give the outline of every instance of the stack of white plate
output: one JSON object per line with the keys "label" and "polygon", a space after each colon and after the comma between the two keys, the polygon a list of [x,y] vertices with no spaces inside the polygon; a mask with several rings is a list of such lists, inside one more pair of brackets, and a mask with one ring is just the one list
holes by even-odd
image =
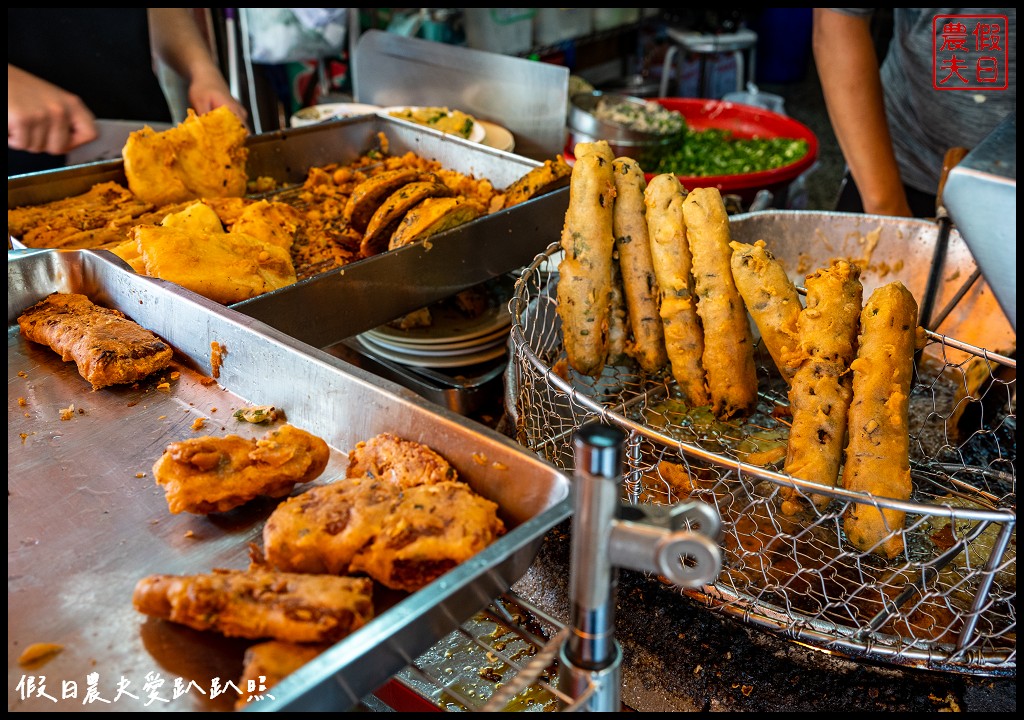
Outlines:
{"label": "stack of white plate", "polygon": [[512,317],[504,304],[494,304],[478,316],[469,320],[454,308],[432,306],[432,322],[430,326],[405,330],[386,325],[362,333],[358,338],[363,347],[372,354],[409,366],[435,368],[462,367],[499,358],[505,354]]}

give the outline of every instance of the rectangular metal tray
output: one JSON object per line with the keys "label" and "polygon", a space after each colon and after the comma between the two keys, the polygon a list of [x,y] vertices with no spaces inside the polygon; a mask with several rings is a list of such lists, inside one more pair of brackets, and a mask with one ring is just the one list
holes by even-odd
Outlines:
{"label": "rectangular metal tray", "polygon": [[[295,425],[323,437],[333,449],[329,467],[317,482],[327,482],[342,473],[353,444],[385,430],[424,442],[445,456],[477,491],[497,502],[509,531],[489,547],[414,594],[379,593],[376,618],[286,679],[252,710],[347,710],[520,578],[532,562],[547,530],[569,516],[568,477],[508,438],[239,313],[166,282],[130,273],[101,251],[9,251],[8,260],[8,532],[9,671],[8,710],[97,710],[101,703],[82,703],[91,673],[101,696],[112,701],[122,677],[131,693],[101,708],[120,711],[229,710],[237,695],[234,690],[210,699],[212,678],[237,683],[247,643],[141,616],[131,605],[135,582],[151,573],[188,574],[248,566],[248,543],[256,542],[275,503],[256,501],[233,511],[209,516],[171,515],[150,470],[169,442],[205,434],[261,437],[267,428],[234,420],[232,411],[247,404],[274,405]],[[16,316],[52,291],[85,293],[96,303],[121,310],[174,346],[176,379],[166,372],[134,385],[92,391],[71,362],[19,335]],[[60,643],[64,649],[42,668],[20,667],[19,656],[31,643]],[[212,341],[226,352],[217,382],[210,385]],[[172,685],[178,678],[202,688],[172,699]],[[61,699],[62,682],[77,682],[78,699]],[[149,678],[166,682],[152,687],[159,700],[152,700],[145,686]],[[73,407],[73,417],[61,421],[61,410]],[[38,694],[40,681],[56,703]],[[170,383],[169,392],[156,387],[162,379]]]}
{"label": "rectangular metal tray", "polygon": [[[231,307],[309,344],[321,348],[370,329],[481,282],[528,265],[548,244],[558,240],[568,201],[568,186],[543,196],[488,215],[431,238],[429,244],[421,242],[352,263],[270,293],[236,304]],[[410,152],[440,162],[443,167],[490,181],[495,188],[503,188],[542,163],[433,130],[373,114],[253,136],[248,139],[247,175],[251,180],[265,175],[283,184],[303,183],[310,168],[334,162],[348,163],[379,144],[378,133],[385,133],[391,156]],[[20,176],[8,180],[8,207],[37,204],[82,193],[98,182],[114,181],[126,184],[122,160],[116,160]]]}

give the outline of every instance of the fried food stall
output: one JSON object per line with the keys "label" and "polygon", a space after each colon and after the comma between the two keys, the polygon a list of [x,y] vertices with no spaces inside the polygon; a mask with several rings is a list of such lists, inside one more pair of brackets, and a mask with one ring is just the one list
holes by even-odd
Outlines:
{"label": "fried food stall", "polygon": [[[308,276],[239,302],[218,303],[171,281],[132,271],[129,260],[105,250],[16,250],[9,252],[9,603],[9,710],[79,708],[94,689],[116,710],[567,709],[601,688],[565,680],[563,647],[582,621],[600,624],[603,640],[619,647],[617,696],[631,710],[1005,710],[1015,708],[1015,337],[986,282],[962,286],[975,268],[963,238],[951,231],[934,300],[944,319],[924,335],[914,376],[910,460],[915,496],[895,499],[798,480],[784,471],[789,426],[787,382],[751,318],[757,399],[748,416],[721,418],[680,401],[670,374],[642,373],[629,360],[603,364],[591,375],[568,367],[557,288],[570,189],[564,183],[411,243],[334,266],[309,267]],[[292,656],[285,673],[243,674],[243,663],[262,642],[139,612],[132,604],[132,588],[150,574],[202,575],[218,567],[255,572],[269,519],[288,502],[273,494],[212,515],[172,512],[151,473],[170,442],[234,432],[258,444],[267,426],[251,421],[270,409],[329,444],[325,473],[309,485],[326,488],[355,465],[352,451],[384,432],[415,438],[442,455],[475,492],[495,504],[506,530],[482,549],[414,591],[375,583],[373,619],[311,655]],[[500,430],[346,361],[336,345],[432,303],[509,274],[507,363],[502,364],[506,423]],[[249,188],[253,202],[328,188],[343,165],[410,152],[505,191],[543,163],[384,117],[370,115],[250,139],[249,178],[270,177],[272,189]],[[838,256],[858,262],[865,294],[897,277],[918,297],[926,295],[937,230],[933,223],[819,213],[761,212],[728,218],[732,241],[753,248],[763,239],[804,296],[804,277]],[[130,317],[175,347],[174,364],[147,381],[93,391],[58,354],[21,336],[18,317],[52,291],[83,294]],[[616,539],[591,589],[606,602],[581,613],[580,577],[594,577],[572,544],[585,520],[569,506],[569,484],[581,482],[574,441],[591,420],[622,430],[621,469],[607,474],[622,492],[607,535]],[[721,572],[688,588],[640,551],[672,532],[719,524]],[[122,163],[102,163],[9,182],[9,207],[44,204],[124,177]],[[905,550],[890,557],[846,543],[846,509],[865,504],[907,514]],[[78,698],[59,697],[60,681],[78,678]],[[690,502],[715,511],[708,516],[672,514]],[[784,498],[805,504],[793,517],[780,511]],[[340,165],[308,175],[326,156]],[[675,553],[700,558],[698,544]]]}

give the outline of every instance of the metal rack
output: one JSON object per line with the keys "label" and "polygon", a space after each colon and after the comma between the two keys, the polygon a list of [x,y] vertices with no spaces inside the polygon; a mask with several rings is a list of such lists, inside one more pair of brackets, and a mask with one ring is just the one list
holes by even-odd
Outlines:
{"label": "metal rack", "polygon": [[[779,634],[843,656],[905,666],[980,675],[1015,675],[1015,360],[930,332],[912,392],[911,465],[916,493],[906,502],[806,482],[754,463],[756,454],[784,448],[788,430],[772,410],[786,405],[785,394],[765,353],[760,360],[761,401],[757,412],[744,423],[725,423],[691,414],[673,398],[673,382],[665,377],[642,377],[629,367],[610,367],[597,379],[554,370],[564,356],[556,306],[557,273],[551,259],[559,250],[555,244],[524,271],[511,304],[514,316],[508,405],[514,406],[518,441],[560,467],[572,466],[571,437],[577,428],[597,418],[627,432],[626,496],[636,503],[674,504],[681,496],[679,477],[689,478],[688,496],[712,504],[723,518],[725,567],[714,583],[684,593],[718,611]],[[906,511],[906,552],[891,561],[849,547],[842,532],[842,515],[854,500]],[[808,517],[788,518],[776,509],[781,488],[796,487],[803,495],[828,494],[831,504]]]}

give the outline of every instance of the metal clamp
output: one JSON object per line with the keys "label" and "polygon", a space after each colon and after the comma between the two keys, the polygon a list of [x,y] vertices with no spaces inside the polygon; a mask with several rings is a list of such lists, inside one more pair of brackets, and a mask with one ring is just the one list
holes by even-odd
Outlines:
{"label": "metal clamp", "polygon": [[626,436],[620,428],[593,422],[580,428],[575,437],[574,508],[570,576],[570,633],[560,652],[560,688],[573,699],[588,694],[581,709],[602,712],[620,711],[621,649],[614,637],[614,597],[618,567],[657,573],[681,587],[692,588],[711,582],[722,569],[721,551],[716,543],[720,530],[720,519],[714,508],[697,501],[664,508],[621,504],[622,459]]}

